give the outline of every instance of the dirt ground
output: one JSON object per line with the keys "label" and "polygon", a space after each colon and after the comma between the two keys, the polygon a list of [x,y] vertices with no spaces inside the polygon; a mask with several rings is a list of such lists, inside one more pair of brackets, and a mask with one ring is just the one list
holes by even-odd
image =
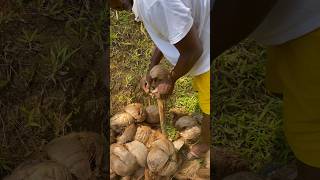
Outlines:
{"label": "dirt ground", "polygon": [[88,130],[98,132],[102,132],[102,123],[107,114],[105,94],[106,89],[103,83],[106,73],[104,62],[106,58],[105,50],[107,39],[107,14],[105,1],[99,0],[89,1],[57,0],[19,0],[15,1],[0,1],[0,137],[1,144],[0,151],[0,178],[7,174],[18,164],[28,158],[31,154],[40,150],[43,145],[52,139],[72,131]]}

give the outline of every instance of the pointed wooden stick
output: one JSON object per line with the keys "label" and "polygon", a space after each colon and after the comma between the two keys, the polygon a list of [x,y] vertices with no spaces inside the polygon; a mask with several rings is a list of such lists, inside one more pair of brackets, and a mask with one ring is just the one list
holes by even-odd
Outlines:
{"label": "pointed wooden stick", "polygon": [[167,136],[167,134],[164,125],[165,127],[165,121],[164,108],[165,104],[164,106],[164,100],[159,98],[158,97],[157,101],[159,113],[160,118],[160,122],[161,130],[163,135]]}

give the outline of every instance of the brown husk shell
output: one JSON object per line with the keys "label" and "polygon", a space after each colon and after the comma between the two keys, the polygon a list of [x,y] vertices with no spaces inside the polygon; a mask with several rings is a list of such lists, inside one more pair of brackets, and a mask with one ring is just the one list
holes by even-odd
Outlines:
{"label": "brown husk shell", "polygon": [[134,103],[127,105],[124,109],[124,111],[130,114],[136,121],[137,122],[143,122],[146,118],[146,112],[142,104],[140,103]]}
{"label": "brown husk shell", "polygon": [[123,133],[122,135],[117,138],[117,143],[123,144],[131,141],[134,140],[135,135],[137,130],[137,126],[134,124],[132,124],[127,127],[126,128]]}

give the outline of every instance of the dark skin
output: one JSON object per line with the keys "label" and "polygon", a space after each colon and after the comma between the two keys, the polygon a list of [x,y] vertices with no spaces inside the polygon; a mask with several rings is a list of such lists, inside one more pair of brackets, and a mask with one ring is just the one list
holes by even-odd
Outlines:
{"label": "dark skin", "polygon": [[[211,55],[214,59],[231,47],[247,37],[251,33],[256,29],[258,25],[262,22],[268,13],[274,6],[277,0],[262,0],[258,1],[254,0],[216,0],[211,16],[213,17],[213,23],[211,23],[212,27],[213,38],[211,46],[213,46],[213,50]],[[300,161],[298,161],[298,176],[295,180],[315,180],[320,178],[320,168],[312,167],[307,165]]]}
{"label": "dark skin", "polygon": [[[169,97],[169,95],[171,95],[173,91],[175,82],[181,77],[188,73],[200,57],[202,53],[202,46],[195,27],[193,25],[190,30],[187,34],[182,40],[175,44],[174,45],[178,50],[180,54],[179,58],[177,63],[171,72],[171,78],[160,86],[158,86],[158,91],[159,95],[158,96],[165,98]],[[160,50],[156,47],[152,56],[151,61],[149,68],[149,70],[154,66],[160,63],[160,62],[163,57],[163,55]],[[147,74],[147,81],[151,83],[151,79],[148,72]]]}
{"label": "dark skin", "polygon": [[[176,47],[180,54],[179,58],[177,63],[173,69],[170,74],[170,79],[160,84],[157,88],[157,92],[156,96],[163,98],[168,98],[172,94],[174,87],[175,82],[181,77],[187,74],[191,69],[200,57],[203,50],[196,28],[193,25],[184,38],[174,45]],[[210,139],[210,115],[204,114],[202,126],[201,138],[199,144],[195,145],[191,151],[193,155],[198,156],[205,152],[209,149]],[[115,9],[122,10],[130,10],[132,7],[132,1],[128,0],[110,0],[110,7]],[[151,62],[149,66],[149,70],[154,66],[160,63],[163,56],[162,52],[156,47],[151,58]],[[147,82],[148,82],[144,88],[145,90],[149,89],[148,85],[152,80],[147,72]],[[130,6],[127,5],[130,4]]]}

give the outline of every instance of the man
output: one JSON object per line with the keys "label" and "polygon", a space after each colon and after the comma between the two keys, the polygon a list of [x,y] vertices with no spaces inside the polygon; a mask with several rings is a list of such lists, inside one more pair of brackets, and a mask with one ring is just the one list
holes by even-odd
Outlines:
{"label": "man", "polygon": [[[192,147],[188,156],[190,158],[197,158],[209,149],[210,143],[210,0],[130,0],[111,0],[110,4],[111,8],[118,9],[133,10],[137,19],[142,21],[144,25],[155,45],[149,68],[149,71],[154,66],[160,63],[161,59],[166,58],[174,67],[171,72],[170,80],[163,83],[157,87],[159,95],[163,97],[168,97],[173,91],[175,82],[182,76],[189,75],[193,77],[193,82],[194,88],[198,91],[200,107],[204,114],[200,142],[196,145]],[[152,81],[148,72],[147,75],[147,82],[146,87]]]}
{"label": "man", "polygon": [[320,179],[320,27],[320,1],[314,0],[241,0],[216,0],[212,13],[213,21],[213,37],[212,42],[213,50],[212,54],[214,58],[218,56],[227,49],[248,36],[267,46],[268,56],[266,84],[270,91],[277,93],[282,94],[284,99],[284,129],[287,140],[290,146],[298,160],[298,175],[297,180],[313,180]]}

